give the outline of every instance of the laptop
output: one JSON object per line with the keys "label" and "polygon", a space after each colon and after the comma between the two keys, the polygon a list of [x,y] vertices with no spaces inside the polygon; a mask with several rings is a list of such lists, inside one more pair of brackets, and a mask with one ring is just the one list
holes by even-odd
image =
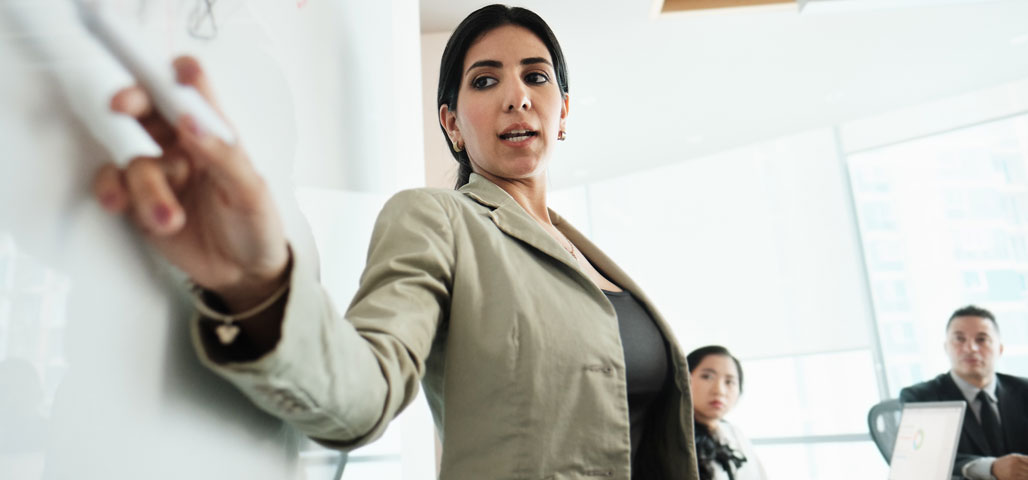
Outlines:
{"label": "laptop", "polygon": [[924,402],[904,404],[890,465],[888,480],[950,480],[962,426],[966,403],[962,401],[947,401],[945,402]]}

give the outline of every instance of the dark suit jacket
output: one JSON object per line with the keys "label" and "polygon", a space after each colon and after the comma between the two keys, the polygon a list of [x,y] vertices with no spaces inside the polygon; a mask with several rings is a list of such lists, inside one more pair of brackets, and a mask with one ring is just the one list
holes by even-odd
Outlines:
{"label": "dark suit jacket", "polygon": [[[1028,379],[1009,375],[997,374],[997,385],[996,394],[1006,446],[1006,450],[997,454],[990,452],[982,427],[969,407],[965,411],[962,433],[959,441],[958,452],[954,468],[954,475],[960,476],[962,467],[968,462],[984,456],[1000,456],[1012,453],[1028,454]],[[944,373],[931,380],[905,388],[900,393],[900,400],[904,402],[967,401],[948,372]]]}

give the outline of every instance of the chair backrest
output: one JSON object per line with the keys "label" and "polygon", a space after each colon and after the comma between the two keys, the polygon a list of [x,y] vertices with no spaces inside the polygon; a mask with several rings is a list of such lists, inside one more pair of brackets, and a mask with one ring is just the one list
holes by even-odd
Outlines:
{"label": "chair backrest", "polygon": [[868,413],[868,427],[872,438],[887,463],[891,463],[891,459],[902,412],[903,404],[897,399],[887,399],[873,406]]}

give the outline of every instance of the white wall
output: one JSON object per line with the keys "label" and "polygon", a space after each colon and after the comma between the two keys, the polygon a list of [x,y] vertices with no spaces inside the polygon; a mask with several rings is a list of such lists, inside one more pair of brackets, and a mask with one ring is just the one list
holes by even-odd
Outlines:
{"label": "white wall", "polygon": [[441,57],[450,33],[422,34],[421,41],[422,94],[423,117],[425,172],[426,185],[431,187],[446,188],[453,188],[456,180],[457,164],[450,153],[450,148],[447,144],[439,125],[439,114],[436,105],[439,73]]}

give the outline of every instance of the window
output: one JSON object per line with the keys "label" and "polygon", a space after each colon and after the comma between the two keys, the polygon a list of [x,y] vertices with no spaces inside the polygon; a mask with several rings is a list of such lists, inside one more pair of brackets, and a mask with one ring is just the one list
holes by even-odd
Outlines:
{"label": "window", "polygon": [[[998,370],[1023,375],[1028,369],[1028,337],[1022,324],[1028,315],[1028,253],[1026,249],[1025,200],[1028,196],[1028,180],[1025,175],[1028,156],[1028,115],[1015,116],[849,154],[847,161],[853,181],[853,195],[860,223],[890,393],[895,396],[901,388],[949,370],[941,346],[946,318],[957,308],[972,303],[990,310],[997,316],[1006,350]],[[874,174],[891,194],[887,198],[863,188],[861,179]],[[880,262],[882,241],[896,246],[890,262]],[[890,231],[881,231],[883,211],[893,212]],[[918,341],[910,343],[911,333]]]}
{"label": "window", "polygon": [[877,449],[867,435],[866,413],[879,400],[871,350],[863,349],[850,351],[761,359],[743,359],[745,390],[737,408],[729,417],[736,425],[745,425],[745,431],[751,438],[770,478],[811,479],[836,478],[884,478],[886,468]]}

